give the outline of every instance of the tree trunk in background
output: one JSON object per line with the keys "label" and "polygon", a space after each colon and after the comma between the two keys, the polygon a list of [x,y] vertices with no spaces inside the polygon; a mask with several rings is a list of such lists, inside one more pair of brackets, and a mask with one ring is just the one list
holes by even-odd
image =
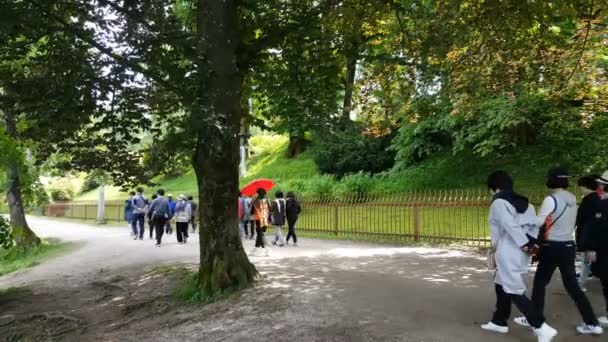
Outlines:
{"label": "tree trunk in background", "polygon": [[349,55],[347,59],[345,85],[345,92],[343,104],[343,118],[346,120],[350,120],[350,114],[352,110],[352,102],[354,85],[357,67],[358,57],[358,45],[356,50],[355,50]]}
{"label": "tree trunk in background", "polygon": [[287,152],[287,157],[289,158],[293,158],[300,154],[300,153],[304,152],[310,143],[311,142],[304,137],[294,135],[290,135],[289,138],[289,142]]}
{"label": "tree trunk in background", "polygon": [[[19,170],[19,160],[10,160],[6,168],[7,173],[8,189],[7,195],[10,212],[10,219],[17,248],[28,249],[40,244],[40,240],[34,232],[29,227],[26,220],[22,197]],[[9,136],[15,141],[17,134],[16,125],[14,119],[8,112],[6,115],[6,129]]]}
{"label": "tree trunk in background", "polygon": [[193,164],[197,177],[200,206],[199,216],[200,222],[200,255],[199,284],[202,295],[207,297],[249,286],[255,279],[257,272],[243,249],[238,229],[237,207],[239,186],[238,166],[240,121],[242,116],[241,108],[242,78],[237,65],[237,51],[241,37],[238,30],[238,11],[234,0],[215,1],[211,0],[198,0],[197,7],[199,50],[201,57],[199,65],[202,82],[199,92],[199,105],[193,112],[200,124]]}

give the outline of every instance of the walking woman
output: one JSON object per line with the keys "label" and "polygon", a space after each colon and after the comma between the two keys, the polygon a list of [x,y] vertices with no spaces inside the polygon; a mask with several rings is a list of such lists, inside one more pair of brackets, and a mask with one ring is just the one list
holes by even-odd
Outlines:
{"label": "walking woman", "polygon": [[261,252],[264,255],[268,255],[268,252],[266,248],[265,239],[264,233],[269,226],[270,204],[266,197],[266,191],[261,188],[257,190],[257,198],[253,201],[252,210],[253,218],[255,222],[256,228],[256,237],[255,248],[252,253],[252,255],[256,255]]}
{"label": "walking woman", "polygon": [[286,196],[287,197],[286,204],[286,215],[288,227],[288,232],[286,240],[286,244],[290,243],[289,242],[290,238],[293,238],[293,246],[297,248],[297,237],[295,231],[295,225],[298,219],[298,217],[301,211],[301,207],[295,196],[293,192],[288,192]]}
{"label": "walking woman", "polygon": [[491,233],[492,247],[495,252],[494,256],[496,268],[495,279],[495,290],[497,299],[495,311],[491,321],[481,326],[482,329],[493,332],[505,334],[509,332],[508,323],[512,302],[519,309],[530,323],[539,342],[549,342],[557,335],[557,331],[546,323],[542,313],[536,309],[531,301],[525,296],[526,286],[523,276],[527,271],[528,253],[535,247],[529,234],[534,234],[537,230],[536,219],[533,208],[526,198],[513,192],[513,181],[505,171],[497,171],[488,176],[487,185],[493,196],[489,219]]}
{"label": "walking woman", "polygon": [[176,232],[177,240],[179,244],[183,244],[187,243],[188,233],[188,227],[192,217],[191,206],[186,196],[182,194],[178,196],[178,202],[176,203],[175,210]]}
{"label": "walking woman", "polygon": [[148,220],[149,228],[149,237],[151,241],[153,239],[154,223],[152,219],[152,212],[149,208],[151,203],[158,197],[157,194],[153,194],[151,198],[151,202],[148,204],[148,208],[146,214]]}
{"label": "walking woman", "polygon": [[[593,335],[601,335],[603,331],[588,299],[581,289],[577,280],[575,267],[576,249],[574,238],[574,231],[577,215],[576,196],[566,190],[569,186],[569,174],[564,168],[554,168],[548,171],[546,185],[553,192],[543,202],[536,221],[542,226],[539,236],[540,249],[539,254],[539,260],[533,284],[532,300],[536,308],[540,313],[544,313],[546,287],[550,282],[556,269],[560,270],[563,285],[569,295],[575,303],[583,319],[583,323],[576,328],[580,334]],[[515,322],[526,327],[530,322],[524,317],[518,317]]]}

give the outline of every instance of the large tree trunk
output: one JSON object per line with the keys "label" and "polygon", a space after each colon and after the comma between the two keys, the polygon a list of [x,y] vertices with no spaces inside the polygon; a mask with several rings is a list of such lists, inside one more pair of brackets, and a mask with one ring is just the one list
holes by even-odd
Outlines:
{"label": "large tree trunk", "polygon": [[193,164],[197,177],[200,205],[200,256],[199,283],[203,296],[211,296],[249,286],[254,281],[257,274],[255,267],[250,263],[241,243],[238,230],[237,203],[239,184],[238,170],[240,121],[242,116],[241,107],[242,78],[237,65],[237,51],[240,40],[237,8],[234,0],[215,1],[211,0],[199,0],[197,8],[199,48],[202,55],[199,66],[203,84],[200,88],[198,108],[194,111],[200,125],[198,138]]}
{"label": "large tree trunk", "polygon": [[[21,191],[21,185],[19,171],[19,160],[10,160],[6,168],[7,173],[8,189],[7,195],[10,212],[10,220],[13,231],[13,234],[17,248],[28,249],[40,244],[40,240],[34,232],[29,227],[26,220]],[[15,141],[17,135],[16,126],[14,119],[10,114],[6,114],[6,129],[9,136]]]}

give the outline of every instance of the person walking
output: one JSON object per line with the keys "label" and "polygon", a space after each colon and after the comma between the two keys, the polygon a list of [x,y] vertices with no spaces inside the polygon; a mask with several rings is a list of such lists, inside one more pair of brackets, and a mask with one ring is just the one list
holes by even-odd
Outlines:
{"label": "person walking", "polygon": [[153,194],[151,198],[151,201],[148,205],[148,208],[146,212],[146,216],[148,220],[149,230],[149,237],[151,240],[153,239],[154,223],[152,219],[152,212],[149,207],[150,207],[151,202],[153,201],[158,197],[157,194]]}
{"label": "person walking", "polygon": [[183,244],[187,243],[188,235],[188,231],[189,223],[192,217],[191,207],[186,196],[182,194],[178,196],[178,202],[176,203],[175,210],[176,232],[177,240],[179,244]]}
{"label": "person walking", "polygon": [[198,205],[197,204],[194,200],[194,197],[191,195],[187,197],[190,205],[191,211],[191,218],[190,223],[192,226],[192,233],[196,233],[196,227],[197,229],[196,221],[197,209]]}
{"label": "person walking", "polygon": [[601,214],[601,199],[597,192],[598,184],[595,177],[591,176],[586,176],[578,179],[578,185],[583,197],[582,201],[578,209],[576,223],[576,230],[575,239],[578,251],[582,259],[582,266],[578,281],[582,290],[586,292],[585,284],[591,272],[591,264],[586,256],[588,248],[587,240],[582,238],[586,235],[586,230],[593,229],[595,225],[599,224],[599,220],[596,216]]}
{"label": "person walking", "polygon": [[254,255],[258,255],[260,252],[267,256],[268,252],[266,247],[266,243],[264,234],[269,225],[270,206],[269,202],[266,198],[267,192],[263,188],[257,189],[257,198],[253,201],[252,210],[253,218],[255,222],[256,230],[256,235],[255,248],[251,254]]}
{"label": "person walking", "polygon": [[245,239],[249,238],[249,226],[251,226],[251,238],[253,238],[254,230],[254,223],[252,217],[252,199],[239,193],[239,201],[238,205],[239,209],[239,231],[241,238]]}
{"label": "person walking", "polygon": [[173,219],[174,214],[175,210],[175,200],[174,202],[172,193],[167,195],[167,199],[169,206],[170,210],[169,211],[169,217],[166,221],[165,226],[165,230],[166,234],[171,235],[173,230],[171,222]]}
{"label": "person walking", "polygon": [[[539,236],[539,261],[533,283],[532,300],[536,308],[540,313],[544,313],[546,287],[550,282],[556,269],[560,270],[563,285],[569,295],[575,303],[583,319],[583,323],[575,328],[580,334],[589,335],[601,335],[603,331],[588,299],[580,287],[576,277],[575,263],[576,253],[576,245],[573,239],[577,213],[576,197],[566,189],[569,187],[569,176],[567,170],[558,167],[550,169],[547,175],[546,185],[553,193],[546,197],[541,206],[537,220],[541,228]],[[514,321],[521,325],[528,326],[530,322],[524,317],[518,317]]]}
{"label": "person walking", "polygon": [[293,238],[293,246],[296,247],[298,246],[297,241],[297,237],[295,231],[295,225],[298,219],[299,215],[301,211],[301,207],[295,196],[293,192],[288,192],[286,196],[287,197],[286,202],[286,216],[288,227],[288,233],[286,239],[286,244],[290,244],[289,243],[290,238]]}
{"label": "person walking", "polygon": [[155,228],[156,238],[156,246],[160,248],[161,244],[166,222],[169,218],[170,214],[170,208],[168,200],[164,196],[165,192],[164,189],[159,189],[157,192],[157,198],[153,200],[150,204],[149,209],[151,213],[151,217]]}
{"label": "person walking", "polygon": [[124,220],[127,222],[130,235],[131,238],[133,238],[132,222],[133,220],[133,210],[132,199],[135,195],[135,192],[131,191],[130,194],[129,198],[125,201],[124,214]]}
{"label": "person walking", "polygon": [[[598,318],[599,323],[603,325],[608,325],[608,198],[602,197],[599,202],[600,212],[596,214],[597,224],[591,225],[583,231],[582,241],[584,241],[586,252],[586,258],[591,264],[591,269],[594,275],[599,278],[601,284],[605,302],[605,314]],[[602,190],[605,190],[608,185],[608,170],[603,175],[597,178],[597,182]]]}
{"label": "person walking", "polygon": [[511,311],[511,305],[514,304],[524,315],[530,323],[539,342],[549,342],[557,335],[557,331],[546,323],[541,311],[537,310],[530,299],[525,296],[526,286],[523,276],[527,271],[528,253],[534,249],[534,243],[528,234],[534,234],[537,228],[534,210],[526,198],[517,194],[513,190],[513,181],[505,171],[496,171],[488,176],[487,185],[493,196],[489,218],[492,246],[494,252],[495,276],[496,309],[491,321],[481,326],[483,330],[504,334],[509,332],[508,321]]}
{"label": "person walking", "polygon": [[143,187],[138,187],[136,195],[132,198],[133,214],[133,219],[132,223],[133,237],[134,240],[143,240],[143,236],[145,231],[145,225],[146,201],[143,195]]}
{"label": "person walking", "polygon": [[279,247],[283,247],[285,243],[282,233],[282,228],[285,224],[286,218],[286,201],[283,192],[279,191],[275,193],[275,199],[271,205],[271,222],[275,230],[275,238],[273,242],[273,246],[279,244]]}

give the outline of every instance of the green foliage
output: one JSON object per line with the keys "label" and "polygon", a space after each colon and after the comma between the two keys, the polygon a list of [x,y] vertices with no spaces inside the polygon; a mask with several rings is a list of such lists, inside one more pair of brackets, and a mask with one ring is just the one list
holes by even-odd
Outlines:
{"label": "green foliage", "polygon": [[68,191],[70,190],[56,188],[52,188],[51,190],[50,188],[50,196],[53,201],[70,201],[74,196],[73,192]]}
{"label": "green foliage", "polygon": [[45,240],[39,245],[30,249],[23,249],[18,247],[14,247],[0,251],[0,276],[17,271],[18,270],[35,266],[49,259],[71,251],[75,248],[74,244],[60,242],[59,240],[53,239]]}
{"label": "green foliage", "polygon": [[359,133],[356,129],[350,129],[348,130],[335,132],[332,134],[326,134],[315,136],[313,147],[311,151],[312,156],[321,172],[330,174],[340,177],[350,173],[363,172],[376,173],[384,171],[392,168],[395,158],[395,152],[389,148],[394,134],[390,134],[378,137]]}
{"label": "green foliage", "polygon": [[234,287],[230,287],[222,290],[222,292],[211,296],[204,293],[199,285],[199,274],[196,272],[186,272],[181,275],[181,279],[179,284],[175,291],[175,297],[182,302],[190,304],[209,304],[226,298],[235,293],[240,289]]}
{"label": "green foliage", "polygon": [[375,180],[371,174],[362,172],[357,173],[345,175],[336,186],[336,193],[343,195],[354,195],[357,197],[362,197],[369,194],[372,190],[374,185]]}
{"label": "green foliage", "polygon": [[0,247],[5,248],[3,249],[8,249],[14,246],[14,239],[12,235],[12,229],[9,221],[5,217],[0,215]]}

